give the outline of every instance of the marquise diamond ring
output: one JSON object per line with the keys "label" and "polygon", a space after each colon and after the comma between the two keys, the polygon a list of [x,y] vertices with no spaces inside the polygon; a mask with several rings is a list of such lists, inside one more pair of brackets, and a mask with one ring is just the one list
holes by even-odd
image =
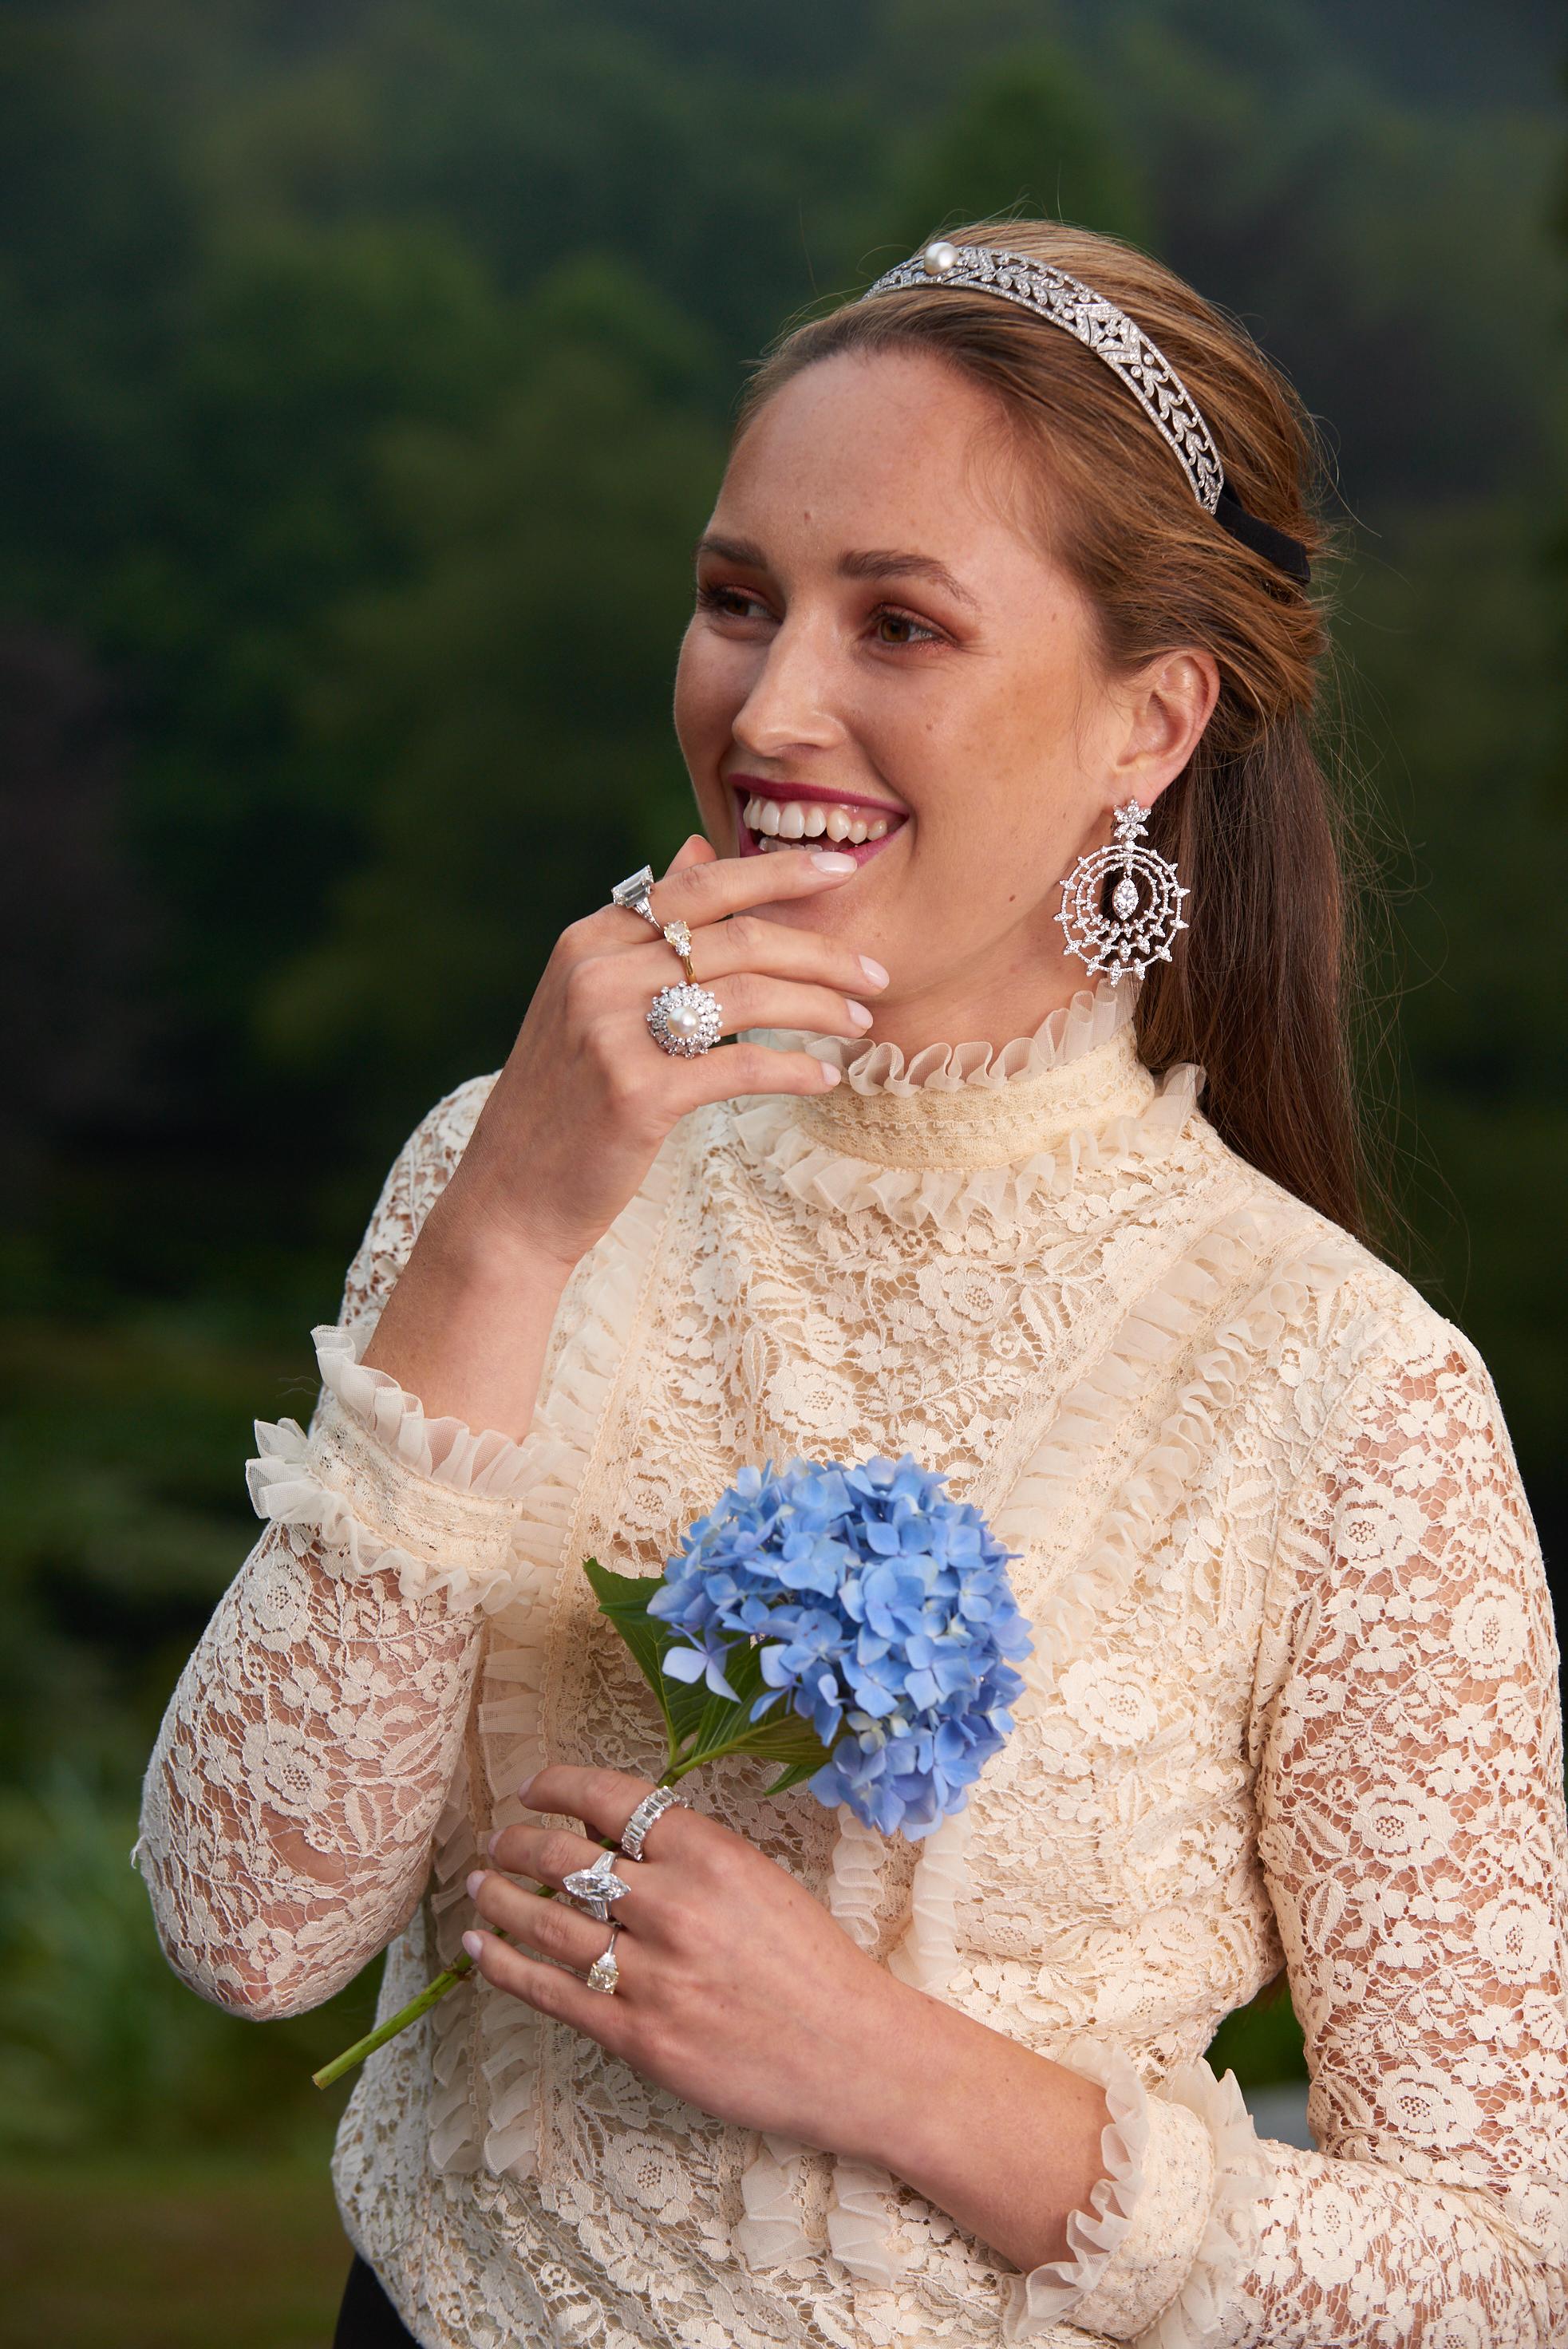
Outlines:
{"label": "marquise diamond ring", "polygon": [[615,1873],[615,1862],[621,1854],[614,1849],[606,1849],[588,1868],[573,1871],[563,1877],[562,1887],[564,1892],[599,1921],[608,1921],[610,1903],[625,1895],[630,1887]]}

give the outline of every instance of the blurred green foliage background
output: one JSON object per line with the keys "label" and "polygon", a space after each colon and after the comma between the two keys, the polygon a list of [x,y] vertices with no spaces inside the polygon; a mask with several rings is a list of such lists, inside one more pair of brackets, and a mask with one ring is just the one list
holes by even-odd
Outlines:
{"label": "blurred green foliage background", "polygon": [[[553,936],[623,870],[670,853],[690,819],[668,704],[691,570],[743,367],[789,316],[851,290],[940,226],[995,209],[1054,212],[1146,243],[1244,320],[1292,373],[1338,452],[1338,680],[1324,716],[1366,820],[1386,916],[1375,931],[1367,1075],[1396,1145],[1403,1262],[1492,1364],[1550,1554],[1563,1529],[1563,1061],[1568,489],[1564,34],[1554,6],[1428,0],[801,0],[770,12],[647,0],[12,0],[0,17],[0,957],[5,967],[0,1489],[0,2146],[12,2168],[0,2225],[0,2340],[140,2347],[255,2349],[326,2342],[342,2261],[321,2168],[331,2118],[306,2075],[369,2010],[370,1981],[302,2023],[249,2027],[202,2007],[161,1967],[129,1853],[138,1779],[163,1702],[202,1621],[254,1538],[242,1486],[252,1419],[309,1409],[311,1351],[392,1150],[441,1091],[502,1058]],[[1263,2080],[1300,2063],[1288,2009],[1227,2025],[1225,2053]]]}

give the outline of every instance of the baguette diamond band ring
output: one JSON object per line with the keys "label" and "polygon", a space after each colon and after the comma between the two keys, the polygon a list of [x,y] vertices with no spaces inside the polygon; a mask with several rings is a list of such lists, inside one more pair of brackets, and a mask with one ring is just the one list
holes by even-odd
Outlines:
{"label": "baguette diamond band ring", "polygon": [[638,1804],[622,1832],[619,1847],[627,1857],[639,1860],[642,1856],[642,1846],[652,1825],[670,1806],[685,1806],[684,1800],[668,1786],[656,1786]]}

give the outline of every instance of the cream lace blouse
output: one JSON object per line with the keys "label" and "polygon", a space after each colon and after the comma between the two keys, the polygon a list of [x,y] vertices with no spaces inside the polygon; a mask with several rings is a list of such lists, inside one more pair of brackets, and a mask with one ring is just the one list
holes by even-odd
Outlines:
{"label": "cream lace blouse", "polygon": [[[722,1763],[695,1797],[800,1878],[880,1962],[1107,2087],[1105,2173],[1061,2262],[1023,2276],[891,2176],[713,2121],[504,1994],[469,1983],[367,2065],[341,2127],[334,2173],[348,2230],[430,2349],[557,2343],[603,2349],[1117,2342],[1305,2349],[1539,2349],[1568,2340],[1568,1872],[1553,1633],[1537,1544],[1492,1384],[1472,1345],[1391,1269],[1230,1152],[1194,1106],[1199,1071],[1146,1071],[1133,1044],[1134,988],[1100,985],[1005,1050],[835,1046],[848,1080],[825,1099],[763,1098],[690,1117],[566,1292],[535,1423],[522,1444],[440,1420],[358,1358],[430,1206],[460,1157],[492,1081],[475,1080],[436,1106],[397,1161],[348,1282],[340,1326],[317,1331],[323,1390],[310,1428],[260,1426],[250,1488],[266,1525],[178,1685],[148,1775],[140,1857],[171,1962],[209,1999],[262,2018],[315,2006],[389,1945],[381,2011],[398,2007],[458,1948],[479,1832],[520,1815],[514,1791],[544,1758],[654,1770],[660,1748],[649,1700],[577,1571],[586,1553],[650,1575],[743,1462],[910,1452],[983,1508],[1008,1546],[1036,1645],[1019,1725],[960,1816],[919,1847],[825,1812],[805,1788],[767,1803],[755,1765]],[[1285,1966],[1308,2042],[1315,2152],[1258,2140],[1237,2090],[1202,2060],[1216,2024]]]}

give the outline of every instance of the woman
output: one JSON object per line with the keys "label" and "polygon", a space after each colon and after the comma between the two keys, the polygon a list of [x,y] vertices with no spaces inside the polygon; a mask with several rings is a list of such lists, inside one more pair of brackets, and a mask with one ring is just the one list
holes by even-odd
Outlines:
{"label": "woman", "polygon": [[[148,1779],[142,1856],[171,1960],[205,1996],[259,2017],[317,2005],[389,1943],[384,2013],[467,1948],[480,1974],[369,2063],[341,2127],[335,2178],[359,2261],[338,2338],[440,2344],[1534,2344],[1568,2329],[1568,1887],[1553,1637],[1535,1537],[1490,1379],[1471,1344],[1364,1245],[1343,1028],[1344,895],[1308,722],[1323,647],[1302,411],[1262,355],[1170,273],[1123,244],[1056,223],[971,228],[784,341],[753,379],[699,562],[674,713],[703,824],[663,877],[575,922],[557,945],[504,1069],[440,1102],[397,1160],[319,1353],[324,1386],[311,1430],[265,1429],[251,1485],[267,1526],[178,1687]],[[743,1462],[910,1453],[982,1507],[1008,1546],[1036,1645],[1019,1723],[957,1817],[917,1847],[724,1764],[635,1843],[659,1745],[647,1697],[576,1568],[589,1552],[651,1574]],[[1316,2152],[1266,2142],[1201,2057],[1219,2021],[1284,1969],[1306,2033]],[[535,1894],[626,1837],[616,1926]]]}

